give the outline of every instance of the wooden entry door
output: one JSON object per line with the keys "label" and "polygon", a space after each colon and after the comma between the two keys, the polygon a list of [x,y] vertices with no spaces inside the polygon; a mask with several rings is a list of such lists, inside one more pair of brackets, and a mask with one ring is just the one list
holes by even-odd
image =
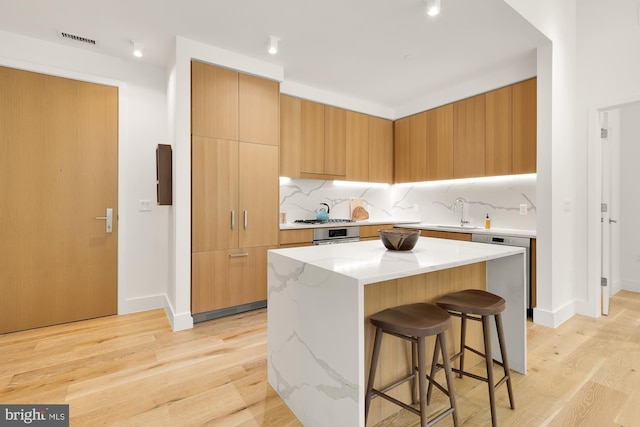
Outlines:
{"label": "wooden entry door", "polygon": [[[118,88],[0,67],[0,333],[32,328],[115,314],[117,310],[117,179]],[[106,233],[105,221],[95,218],[105,216],[107,207],[113,209],[112,233]]]}

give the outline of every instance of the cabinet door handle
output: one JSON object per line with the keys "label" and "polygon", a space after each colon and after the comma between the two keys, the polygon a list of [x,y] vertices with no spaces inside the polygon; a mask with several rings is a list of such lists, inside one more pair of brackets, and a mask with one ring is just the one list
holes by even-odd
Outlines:
{"label": "cabinet door handle", "polygon": [[229,254],[229,257],[231,258],[246,257],[250,255],[247,253],[239,253],[235,254]]}
{"label": "cabinet door handle", "polygon": [[244,214],[244,229],[247,229],[248,225],[248,213],[245,209]]}
{"label": "cabinet door handle", "polygon": [[232,231],[235,227],[235,212],[233,209],[231,212],[231,229]]}

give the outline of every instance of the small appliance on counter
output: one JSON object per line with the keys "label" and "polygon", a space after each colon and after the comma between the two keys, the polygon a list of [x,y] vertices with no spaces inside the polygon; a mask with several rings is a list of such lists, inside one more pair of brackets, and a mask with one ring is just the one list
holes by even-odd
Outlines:
{"label": "small appliance on counter", "polygon": [[326,209],[322,207],[320,208],[315,210],[316,218],[317,220],[322,221],[328,221],[329,219],[329,215],[330,209],[328,204],[324,203],[320,203],[320,205],[325,205]]}

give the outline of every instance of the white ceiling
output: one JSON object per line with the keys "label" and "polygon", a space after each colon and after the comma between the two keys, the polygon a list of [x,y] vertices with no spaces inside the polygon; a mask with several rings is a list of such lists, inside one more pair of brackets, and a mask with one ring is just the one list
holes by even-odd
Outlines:
{"label": "white ceiling", "polygon": [[[177,35],[282,66],[287,81],[342,94],[375,104],[395,108],[447,86],[455,85],[527,57],[547,39],[501,0],[442,0],[442,13],[435,17],[426,16],[421,0],[67,0],[1,0],[0,5],[0,29],[53,42],[68,44],[133,61],[130,40],[136,39],[145,45],[145,56],[140,60],[161,67],[166,65]],[[63,31],[97,40],[97,46],[91,47],[60,39],[56,31]],[[272,56],[266,52],[270,34],[281,39],[279,54]]]}

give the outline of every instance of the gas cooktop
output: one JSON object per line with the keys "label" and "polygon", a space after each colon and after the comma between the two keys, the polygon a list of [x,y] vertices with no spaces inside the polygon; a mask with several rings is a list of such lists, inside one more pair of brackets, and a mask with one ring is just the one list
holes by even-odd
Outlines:
{"label": "gas cooktop", "polygon": [[310,219],[307,219],[303,220],[295,220],[294,223],[316,224],[339,223],[348,223],[355,222],[354,220],[348,219],[334,219],[324,220]]}

